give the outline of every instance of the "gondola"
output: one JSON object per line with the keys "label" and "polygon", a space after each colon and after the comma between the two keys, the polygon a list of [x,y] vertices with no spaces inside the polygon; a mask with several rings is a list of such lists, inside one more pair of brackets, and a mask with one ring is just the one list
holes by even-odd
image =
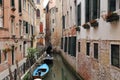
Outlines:
{"label": "gondola", "polygon": [[53,63],[53,57],[48,54],[43,58],[43,62],[47,64],[48,64],[48,65]]}

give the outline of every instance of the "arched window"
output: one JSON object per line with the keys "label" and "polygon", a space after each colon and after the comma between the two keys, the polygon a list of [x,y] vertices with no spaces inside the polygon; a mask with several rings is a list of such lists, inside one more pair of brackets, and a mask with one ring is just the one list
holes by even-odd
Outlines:
{"label": "arched window", "polygon": [[40,4],[40,0],[37,0],[37,4]]}
{"label": "arched window", "polygon": [[40,18],[40,10],[38,8],[36,14],[37,18]]}

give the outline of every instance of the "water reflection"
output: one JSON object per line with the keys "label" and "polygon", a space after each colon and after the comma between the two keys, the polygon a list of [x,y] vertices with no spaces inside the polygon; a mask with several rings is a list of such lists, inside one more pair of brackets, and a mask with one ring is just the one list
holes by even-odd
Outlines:
{"label": "water reflection", "polygon": [[54,59],[53,63],[54,64],[50,65],[50,71],[49,72],[43,80],[82,80],[78,78],[77,78],[76,74],[70,71],[63,62],[61,56],[57,54],[55,54],[53,55]]}

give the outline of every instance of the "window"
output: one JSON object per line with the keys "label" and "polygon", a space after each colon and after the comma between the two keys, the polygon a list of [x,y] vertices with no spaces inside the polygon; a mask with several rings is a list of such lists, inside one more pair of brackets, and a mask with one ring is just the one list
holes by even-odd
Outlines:
{"label": "window", "polygon": [[8,60],[7,59],[7,52],[4,52],[4,61]]}
{"label": "window", "polygon": [[26,32],[27,34],[29,29],[28,28],[28,22],[26,22]]}
{"label": "window", "polygon": [[63,49],[63,38],[61,38],[61,49]]}
{"label": "window", "polygon": [[94,43],[94,58],[98,59],[98,43]]}
{"label": "window", "polygon": [[65,28],[65,16],[62,16],[63,28],[64,30]]}
{"label": "window", "polygon": [[81,3],[80,3],[77,8],[77,16],[78,20],[77,21],[79,27],[81,24]]}
{"label": "window", "polygon": [[14,0],[11,0],[11,6],[14,7],[15,7],[15,3]]}
{"label": "window", "polygon": [[30,6],[28,2],[28,14],[30,14]]}
{"label": "window", "polygon": [[120,68],[120,45],[118,45],[112,44],[111,47],[111,63],[112,65],[117,67]]}
{"label": "window", "polygon": [[97,17],[97,1],[99,0],[93,0],[93,17],[92,15],[93,18],[91,19],[96,19]]}
{"label": "window", "polygon": [[52,23],[54,23],[54,19],[52,19]]}
{"label": "window", "polygon": [[11,20],[11,34],[14,35],[15,35],[15,25],[13,17]]}
{"label": "window", "polygon": [[86,45],[87,50],[86,48],[86,53],[89,57],[90,53],[90,44],[89,41]]}
{"label": "window", "polygon": [[90,18],[90,16],[89,12],[90,8],[89,3],[90,5],[90,0],[86,0],[85,5],[86,5],[85,10],[85,21],[86,23],[89,22]]}
{"label": "window", "polygon": [[76,57],[76,37],[71,37],[71,50],[70,48],[71,52],[71,55],[75,57]]}
{"label": "window", "polygon": [[22,45],[20,45],[20,52],[22,49]]}
{"label": "window", "polygon": [[4,0],[0,0],[0,27],[3,27],[3,10],[2,5],[3,7],[2,1]]}
{"label": "window", "polygon": [[93,4],[92,2],[93,6],[91,5],[92,6],[93,14],[91,12],[92,16],[92,19],[96,19],[100,17],[100,0],[93,0]]}
{"label": "window", "polygon": [[37,0],[37,4],[40,4],[40,0]]}
{"label": "window", "polygon": [[94,20],[95,19],[100,18],[100,0],[86,0],[85,6],[86,4],[85,11],[85,21],[86,23],[90,21],[90,20]]}
{"label": "window", "polygon": [[37,18],[40,18],[40,10],[38,8],[36,14]]}
{"label": "window", "polygon": [[56,8],[56,12],[58,12],[58,8]]}
{"label": "window", "polygon": [[0,64],[1,62],[1,57],[2,59],[1,54],[1,49],[0,52]]}
{"label": "window", "polygon": [[69,37],[69,38],[68,51],[68,53],[72,56],[76,57],[76,37]]}
{"label": "window", "polygon": [[31,33],[33,37],[34,34],[34,28],[31,24]]}
{"label": "window", "polygon": [[20,14],[22,12],[21,1],[22,0],[19,0],[19,4],[18,2],[19,6],[18,8],[20,9],[18,9]]}
{"label": "window", "polygon": [[65,45],[64,50],[66,53],[67,51],[67,37],[65,37],[65,42],[64,47]]}
{"label": "window", "polygon": [[19,35],[22,36],[22,23],[23,22],[19,21]]}
{"label": "window", "polygon": [[68,48],[68,53],[71,54],[71,37],[69,37],[69,41]]}
{"label": "window", "polygon": [[0,5],[1,7],[3,2],[2,1],[4,0],[0,0]]}
{"label": "window", "polygon": [[23,8],[26,9],[26,0],[23,0]]}
{"label": "window", "polygon": [[80,52],[80,42],[78,42],[78,52]]}
{"label": "window", "polygon": [[26,31],[26,23],[27,22],[23,21],[23,32],[25,35]]}
{"label": "window", "polygon": [[50,12],[49,11],[49,6],[47,4],[46,9],[46,13]]}
{"label": "window", "polygon": [[100,0],[97,0],[97,5],[98,3],[97,8],[97,17],[100,18]]}
{"label": "window", "polygon": [[112,12],[116,10],[116,0],[108,0],[108,12]]}

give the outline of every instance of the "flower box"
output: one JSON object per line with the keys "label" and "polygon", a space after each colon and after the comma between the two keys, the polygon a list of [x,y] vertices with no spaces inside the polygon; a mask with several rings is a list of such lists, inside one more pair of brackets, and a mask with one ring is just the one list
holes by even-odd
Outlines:
{"label": "flower box", "polygon": [[106,17],[106,22],[111,22],[120,20],[119,19],[119,15],[116,13],[109,13]]}
{"label": "flower box", "polygon": [[82,25],[84,28],[85,29],[89,29],[90,28],[89,24],[86,23]]}
{"label": "flower box", "polygon": [[93,27],[97,27],[98,25],[98,24],[97,20],[92,20],[91,22],[90,20],[90,25]]}
{"label": "flower box", "polygon": [[76,27],[76,29],[75,27],[76,31],[80,31],[80,27]]}
{"label": "flower box", "polygon": [[5,53],[11,51],[11,48],[7,48],[3,49],[3,52]]}

